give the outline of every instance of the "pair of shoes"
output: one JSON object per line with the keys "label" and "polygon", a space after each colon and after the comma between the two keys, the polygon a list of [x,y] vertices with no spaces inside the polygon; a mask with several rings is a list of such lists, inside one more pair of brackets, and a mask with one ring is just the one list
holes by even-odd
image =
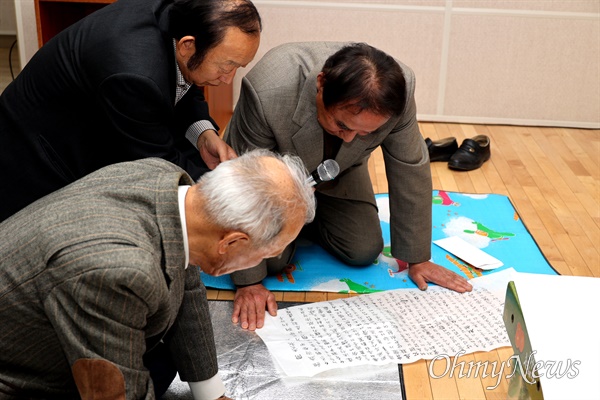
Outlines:
{"label": "pair of shoes", "polygon": [[451,157],[458,149],[458,145],[456,139],[452,137],[441,139],[433,142],[430,138],[426,138],[425,141],[429,152],[430,162],[439,161],[449,161]]}
{"label": "pair of shoes", "polygon": [[450,158],[448,165],[449,168],[455,170],[468,171],[476,169],[482,166],[485,161],[489,160],[491,155],[490,148],[490,140],[488,136],[484,135],[478,135],[470,139],[465,139],[462,143],[460,147]]}

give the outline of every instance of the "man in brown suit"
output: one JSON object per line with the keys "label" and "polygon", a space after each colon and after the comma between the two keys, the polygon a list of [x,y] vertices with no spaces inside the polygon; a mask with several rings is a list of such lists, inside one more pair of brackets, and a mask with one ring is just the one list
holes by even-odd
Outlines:
{"label": "man in brown suit", "polygon": [[305,222],[312,220],[316,208],[312,188],[305,183],[306,172],[300,160],[292,156],[279,156],[262,149],[223,163],[200,179],[197,184],[180,168],[165,160],[154,158],[116,164],[101,169],[35,202],[0,224],[0,399],[32,398],[135,399],[153,399],[165,392],[177,371],[183,381],[188,381],[195,399],[213,399],[224,395],[224,387],[218,376],[217,359],[205,290],[199,276],[200,270],[212,275],[225,274],[255,265],[264,258],[276,256],[296,237]]}

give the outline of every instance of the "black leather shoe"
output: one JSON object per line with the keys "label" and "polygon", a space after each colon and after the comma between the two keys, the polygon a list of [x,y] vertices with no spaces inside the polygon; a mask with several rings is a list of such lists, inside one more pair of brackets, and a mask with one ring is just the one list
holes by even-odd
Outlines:
{"label": "black leather shoe", "polygon": [[485,135],[478,135],[470,139],[465,139],[458,150],[452,155],[448,163],[448,167],[455,170],[468,171],[476,169],[482,166],[485,161],[489,160],[491,155],[490,148],[490,139]]}
{"label": "black leather shoe", "polygon": [[430,138],[426,138],[425,141],[427,145],[431,162],[438,161],[448,161],[451,157],[458,149],[458,145],[456,139],[452,137],[441,139],[433,142]]}

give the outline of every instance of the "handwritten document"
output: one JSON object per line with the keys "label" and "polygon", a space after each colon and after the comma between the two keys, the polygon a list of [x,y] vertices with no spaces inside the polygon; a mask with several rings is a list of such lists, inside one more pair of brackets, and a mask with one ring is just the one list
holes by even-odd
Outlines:
{"label": "handwritten document", "polygon": [[431,359],[440,355],[454,356],[461,352],[468,353],[481,350],[486,351],[496,348],[511,345],[502,320],[505,292],[511,268],[508,273],[501,272],[471,280],[474,286],[473,292],[461,294],[436,286],[431,286],[425,291],[414,289],[403,289],[293,307],[278,311],[278,317],[267,316],[264,327],[257,332],[279,365],[288,376],[311,376],[326,370],[349,366],[369,364],[408,363],[421,359]]}

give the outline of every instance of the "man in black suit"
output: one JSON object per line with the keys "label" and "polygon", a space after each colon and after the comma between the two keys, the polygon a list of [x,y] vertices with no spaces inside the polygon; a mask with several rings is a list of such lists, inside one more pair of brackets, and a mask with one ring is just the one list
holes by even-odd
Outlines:
{"label": "man in black suit", "polygon": [[170,161],[185,169],[194,179],[223,160],[235,157],[235,152],[218,138],[216,125],[210,118],[202,87],[230,83],[238,68],[246,66],[254,57],[259,46],[261,26],[260,16],[250,0],[119,0],[79,21],[59,34],[42,47],[0,97],[0,190],[0,221],[41,197],[109,164],[149,157],[159,157]]}

